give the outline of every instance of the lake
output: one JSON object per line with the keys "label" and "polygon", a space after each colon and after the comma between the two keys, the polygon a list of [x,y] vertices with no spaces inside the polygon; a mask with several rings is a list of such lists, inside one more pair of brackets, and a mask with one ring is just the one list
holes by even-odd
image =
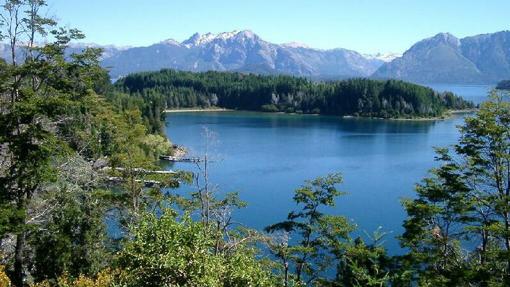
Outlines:
{"label": "lake", "polygon": [[[248,202],[248,207],[235,213],[235,220],[253,228],[261,229],[266,226],[284,219],[290,211],[296,207],[292,200],[294,189],[300,186],[304,180],[334,172],[342,172],[345,182],[339,187],[348,194],[337,200],[337,206],[327,212],[347,216],[363,231],[372,232],[380,226],[391,234],[387,236],[386,245],[390,252],[395,253],[401,250],[395,237],[401,233],[405,212],[400,203],[401,198],[413,197],[415,184],[419,182],[435,164],[433,147],[447,146],[456,142],[459,134],[455,127],[463,123],[463,116],[458,116],[448,120],[432,121],[406,121],[363,119],[343,119],[338,117],[303,115],[272,114],[249,112],[206,112],[202,113],[173,113],[166,116],[166,132],[173,142],[187,147],[192,155],[201,155],[205,147],[203,132],[204,126],[214,133],[216,139],[210,152],[216,159],[211,168],[211,182],[217,185],[219,193],[238,191],[243,200]],[[436,90],[449,90],[477,103],[485,99],[490,86],[460,86],[432,85]],[[185,162],[167,166],[173,169],[194,170],[194,166]]]}

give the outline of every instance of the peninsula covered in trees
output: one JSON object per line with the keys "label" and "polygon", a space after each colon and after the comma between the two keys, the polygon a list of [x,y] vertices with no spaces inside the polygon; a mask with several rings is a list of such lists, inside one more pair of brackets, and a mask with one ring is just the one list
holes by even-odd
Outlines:
{"label": "peninsula covered in trees", "polygon": [[275,76],[225,72],[211,72],[197,73],[169,70],[162,70],[158,72],[146,72],[129,75],[116,82],[115,86],[119,91],[127,93],[137,98],[148,99],[153,103],[153,109],[156,113],[164,109],[204,107],[216,106],[231,109],[272,112],[298,113],[387,118],[439,117],[449,110],[473,108],[473,104],[464,100],[450,92],[439,93],[429,88],[397,80],[389,80],[385,81],[365,79],[355,79],[326,82],[315,82],[302,78],[281,75]]}

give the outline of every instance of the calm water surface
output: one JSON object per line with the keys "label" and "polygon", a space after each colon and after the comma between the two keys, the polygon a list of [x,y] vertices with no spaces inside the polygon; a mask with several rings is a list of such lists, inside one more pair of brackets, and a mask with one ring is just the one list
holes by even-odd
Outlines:
{"label": "calm water surface", "polygon": [[467,99],[477,104],[482,102],[487,99],[487,95],[494,86],[480,85],[459,85],[437,84],[428,84],[426,85],[436,90],[441,92],[446,91],[450,91]]}
{"label": "calm water surface", "polygon": [[[168,114],[166,133],[174,142],[189,148],[192,154],[201,154],[204,150],[203,127],[207,128],[216,134],[216,143],[212,147],[217,159],[211,168],[211,181],[218,186],[220,192],[238,191],[242,199],[248,202],[249,206],[235,214],[236,220],[254,228],[261,228],[284,219],[290,210],[296,207],[292,200],[293,190],[308,179],[334,172],[342,172],[345,183],[340,188],[348,194],[338,199],[337,206],[328,212],[349,216],[360,229],[370,232],[380,227],[393,233],[387,238],[387,246],[391,252],[399,252],[398,242],[393,238],[402,232],[402,220],[406,217],[400,202],[401,198],[412,197],[414,185],[427,175],[427,171],[434,166],[434,146],[445,146],[455,143],[458,137],[457,125],[462,124],[462,116],[442,121],[403,121],[356,119],[343,119],[336,117],[301,115],[283,115],[242,112],[220,113],[188,113]],[[478,103],[485,99],[489,86],[434,86],[439,90],[450,90]],[[167,168],[193,170],[192,164],[178,163]]]}

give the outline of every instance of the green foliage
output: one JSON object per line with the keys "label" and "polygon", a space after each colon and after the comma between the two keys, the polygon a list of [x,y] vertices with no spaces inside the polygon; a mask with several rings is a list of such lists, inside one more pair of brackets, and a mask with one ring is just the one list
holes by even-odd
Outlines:
{"label": "green foliage", "polygon": [[[368,245],[360,238],[353,240],[350,235],[356,228],[344,216],[328,215],[320,211],[326,207],[333,207],[337,197],[343,194],[335,186],[343,181],[339,174],[331,174],[325,177],[320,177],[314,180],[307,181],[305,185],[295,191],[294,201],[301,206],[300,210],[291,212],[288,216],[288,220],[270,226],[265,229],[269,232],[286,232],[283,239],[278,237],[269,241],[270,250],[282,264],[283,274],[285,286],[300,286],[300,284],[310,286],[387,286],[393,277],[393,263],[391,259],[386,253],[381,241],[386,234],[378,230],[372,236],[373,243]],[[290,236],[295,236],[294,241],[289,241]]]}
{"label": "green foliage", "polygon": [[[161,134],[164,108],[217,106],[238,109],[378,117],[438,117],[447,109],[469,108],[473,106],[450,93],[439,94],[427,88],[399,81],[377,81],[361,79],[322,83],[286,76],[261,76],[236,73],[194,73],[166,70],[156,73],[140,73],[121,79],[113,88],[106,71],[99,66],[100,49],[85,49],[80,53],[68,55],[65,51],[70,40],[84,38],[78,30],[58,28],[56,22],[41,16],[45,0],[7,0],[2,7],[2,36],[12,47],[10,61],[0,61],[0,257],[0,285],[26,286],[31,279],[38,286],[386,286],[510,286],[510,103],[497,93],[460,127],[461,138],[454,148],[437,148],[437,159],[441,164],[416,187],[416,198],[404,200],[403,204],[408,214],[400,240],[407,253],[401,256],[388,257],[381,241],[385,234],[377,230],[368,243],[360,237],[352,238],[355,227],[346,217],[326,213],[343,193],[336,189],[343,177],[333,174],[308,181],[295,191],[294,200],[298,207],[283,221],[267,227],[268,236],[250,229],[233,227],[232,210],[246,206],[237,193],[228,193],[222,198],[216,197],[208,175],[208,152],[198,164],[199,173],[160,171],[157,162],[159,155],[172,153],[172,144]],[[104,225],[113,216],[124,228],[120,245],[112,245]],[[196,190],[185,196],[170,193],[165,189],[178,187],[182,183],[196,183]],[[262,243],[268,244],[272,256],[263,256]],[[36,45],[41,37],[51,39],[46,45]],[[168,206],[179,208],[177,213]]]}
{"label": "green foliage", "polygon": [[94,194],[72,191],[64,189],[52,194],[50,200],[58,206],[51,213],[49,217],[33,234],[31,244],[34,249],[34,255],[33,262],[35,270],[33,274],[36,280],[51,279],[66,272],[69,276],[77,277],[81,275],[92,275],[104,268],[108,261],[108,257],[105,248],[105,229],[102,209],[98,205],[101,199]]}
{"label": "green foliage", "polygon": [[381,241],[385,234],[379,230],[375,231],[372,237],[373,243],[368,245],[359,237],[349,244],[344,244],[344,249],[338,248],[334,251],[341,254],[335,280],[329,285],[336,286],[388,286],[392,276],[392,266],[391,259],[386,253]]}
{"label": "green foliage", "polygon": [[[2,246],[2,261],[7,263],[7,272],[16,286],[22,286],[27,278],[53,280],[65,273],[72,277],[82,274],[93,275],[106,265],[108,258],[104,221],[109,211],[118,210],[133,215],[141,205],[161,199],[161,188],[176,187],[183,173],[157,175],[155,163],[161,153],[171,152],[171,144],[161,136],[149,132],[137,104],[126,108],[117,105],[122,99],[122,95],[114,94],[107,72],[99,66],[100,49],[87,48],[78,53],[65,53],[70,41],[84,38],[78,30],[58,28],[55,21],[43,17],[45,0],[8,0],[2,6],[0,27],[4,36],[12,47],[10,63],[0,60],[0,240],[12,241],[14,246]],[[150,188],[145,187],[147,180],[158,185]],[[112,93],[107,99],[96,93]]]}
{"label": "green foliage", "polygon": [[[0,75],[5,80],[0,96],[3,111],[0,115],[0,139],[2,166],[0,173],[0,206],[10,210],[0,212],[4,217],[0,220],[10,224],[2,229],[2,236],[10,235],[15,237],[15,250],[11,258],[13,273],[12,280],[15,285],[21,286],[24,279],[25,259],[29,254],[26,249],[39,225],[39,220],[46,219],[47,212],[59,210],[50,205],[40,208],[39,203],[59,177],[60,167],[55,162],[73,155],[78,151],[73,150],[73,143],[65,137],[75,114],[83,115],[87,112],[80,109],[93,93],[91,89],[98,72],[103,70],[98,66],[97,53],[87,50],[81,55],[72,55],[68,62],[64,60],[63,49],[69,41],[80,36],[73,30],[60,29],[50,32],[55,42],[39,47],[34,47],[36,36],[47,35],[45,27],[55,25],[52,21],[39,17],[39,8],[46,6],[44,1],[5,1],[3,18],[10,18],[10,22],[4,24],[9,32],[8,37],[13,48],[11,63],[0,65]],[[28,44],[25,52],[27,56],[18,64],[16,53],[22,33],[18,30],[20,21],[28,25],[26,40]]]}
{"label": "green foliage", "polygon": [[117,270],[104,269],[96,276],[89,276],[81,275],[76,278],[71,278],[66,274],[60,275],[55,281],[47,280],[29,286],[32,287],[92,287],[119,287],[123,286],[117,283],[122,276]]}
{"label": "green foliage", "polygon": [[200,223],[194,222],[186,215],[182,221],[178,221],[173,211],[165,210],[160,218],[151,213],[145,214],[137,225],[132,227],[131,232],[133,239],[127,241],[119,256],[119,267],[123,268],[127,274],[126,282],[127,286],[274,286],[272,275],[260,263],[255,260],[251,249],[240,245],[227,256],[213,253],[214,240],[208,235],[209,229]]}
{"label": "green foliage", "polygon": [[115,91],[107,94],[106,96],[116,109],[121,112],[135,109],[142,112],[143,119],[143,123],[150,133],[157,133],[161,134],[164,126],[165,118],[164,109],[165,105],[161,96],[155,96],[151,95],[143,98],[139,97],[134,97],[131,95]]}
{"label": "green foliage", "polygon": [[327,216],[321,212],[321,208],[335,205],[335,198],[343,194],[335,186],[343,181],[340,174],[330,174],[330,175],[306,182],[303,186],[295,191],[294,200],[302,209],[290,213],[285,221],[266,227],[266,231],[272,233],[280,231],[296,235],[299,239],[298,243],[294,245],[287,242],[278,245],[272,244],[272,251],[285,267],[285,285],[288,286],[291,282],[288,277],[289,266],[294,266],[295,280],[297,284],[304,283],[312,283],[323,279],[324,274],[334,265],[333,260],[327,251],[331,243],[340,244],[341,240],[346,240],[353,227],[348,223],[346,218],[338,216]]}
{"label": "green foliage", "polygon": [[161,135],[157,134],[147,134],[143,140],[144,145],[146,148],[146,154],[152,154],[153,156],[151,157],[156,158],[162,155],[168,155],[173,154],[173,149],[172,145],[169,141],[168,139]]}
{"label": "green foliage", "polygon": [[266,112],[279,112],[279,110],[277,106],[273,104],[266,104],[261,106],[261,111]]}
{"label": "green foliage", "polygon": [[152,107],[144,111],[144,115],[151,119],[157,118],[157,113],[167,108],[220,106],[225,108],[271,112],[277,111],[337,115],[347,115],[389,118],[435,117],[440,116],[448,109],[466,109],[474,106],[451,93],[437,93],[430,89],[417,85],[400,81],[380,81],[365,79],[354,79],[342,81],[315,83],[302,78],[286,76],[267,76],[248,74],[216,72],[196,73],[167,70],[133,74],[119,80],[115,85],[117,90],[128,93]]}
{"label": "green foliage", "polygon": [[409,218],[404,222],[405,232],[402,236],[402,245],[410,249],[410,253],[406,258],[414,268],[415,275],[420,284],[428,286],[463,286],[467,285],[504,286],[509,284],[510,264],[509,256],[510,246],[510,177],[510,104],[494,93],[491,100],[483,104],[475,117],[467,118],[464,126],[460,127],[461,135],[459,142],[452,151],[443,148],[437,150],[437,160],[442,163],[441,167],[432,170],[432,175],[417,186],[418,199],[403,201]]}

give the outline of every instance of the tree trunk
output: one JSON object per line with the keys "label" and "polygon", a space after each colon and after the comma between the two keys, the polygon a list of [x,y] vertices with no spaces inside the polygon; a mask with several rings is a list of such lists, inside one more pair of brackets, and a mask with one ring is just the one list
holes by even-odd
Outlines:
{"label": "tree trunk", "polygon": [[287,287],[288,287],[289,279],[289,265],[287,261],[285,259],[284,266],[285,270],[284,281],[284,286]]}
{"label": "tree trunk", "polygon": [[15,287],[20,287],[24,286],[24,285],[23,254],[25,242],[25,232],[23,231],[17,235],[16,238],[15,254],[14,271],[13,283]]}

